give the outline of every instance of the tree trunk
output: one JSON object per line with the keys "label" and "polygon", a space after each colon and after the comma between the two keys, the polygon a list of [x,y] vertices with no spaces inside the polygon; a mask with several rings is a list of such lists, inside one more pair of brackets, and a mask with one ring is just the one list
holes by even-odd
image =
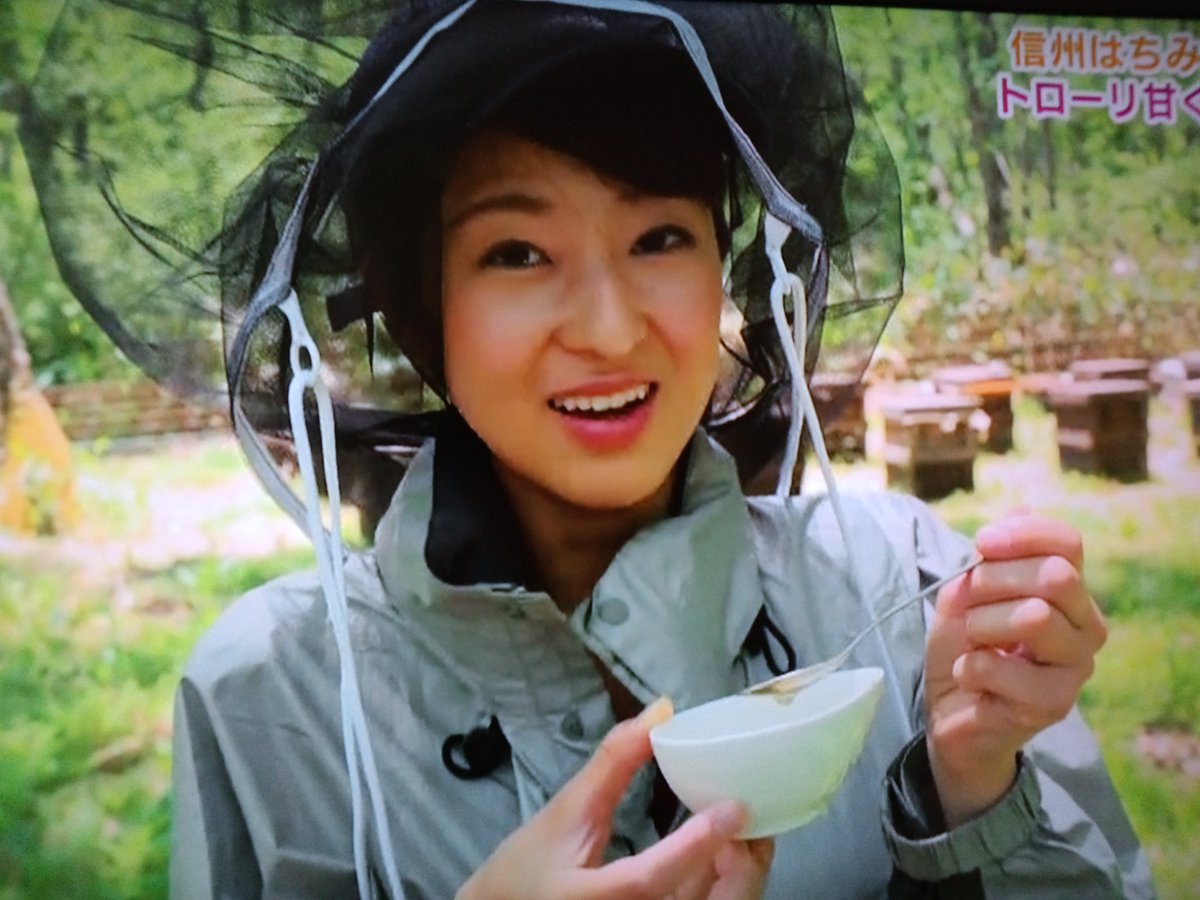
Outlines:
{"label": "tree trunk", "polygon": [[[10,111],[9,107],[15,103],[15,94],[20,65],[20,50],[16,34],[16,28],[12,0],[0,0],[0,111]],[[4,128],[4,132],[0,137],[0,179],[10,180],[12,176],[12,160],[15,141],[10,131]]]}
{"label": "tree trunk", "polygon": [[[24,346],[17,330],[15,313],[9,301],[5,283],[0,279],[0,465],[4,461],[6,450],[7,426],[16,368],[16,349],[19,343],[23,351]],[[20,58],[12,0],[0,0],[0,111],[9,111],[10,105],[15,108],[19,91],[17,82]],[[11,161],[11,142],[6,138],[0,151],[3,157],[4,176],[8,178]]]}
{"label": "tree trunk", "polygon": [[20,332],[15,312],[10,302],[4,282],[0,279],[0,462],[4,458],[11,401],[18,387],[24,386],[32,381],[31,362]]}
{"label": "tree trunk", "polygon": [[889,38],[887,42],[890,80],[890,96],[898,111],[908,146],[908,151],[911,156],[927,161],[931,158],[928,142],[928,131],[923,132],[910,114],[908,99],[905,89],[905,54],[901,52],[904,42],[894,21],[891,10],[885,9],[884,14],[888,28]]}
{"label": "tree trunk", "polygon": [[1055,143],[1050,119],[1044,119],[1041,123],[1041,128],[1043,155],[1042,165],[1047,192],[1049,209],[1052,211],[1057,209],[1057,172]]}
{"label": "tree trunk", "polygon": [[78,509],[72,471],[70,444],[47,400],[34,386],[30,359],[4,285],[0,281],[0,530],[34,534],[52,534],[74,527],[78,521]]}
{"label": "tree trunk", "polygon": [[1022,227],[1027,227],[1032,215],[1032,199],[1031,192],[1036,168],[1037,142],[1035,133],[1031,130],[1026,130],[1021,136],[1018,149],[1021,180],[1020,196],[1021,200],[1019,213]]}
{"label": "tree trunk", "polygon": [[[10,385],[12,378],[12,362],[11,341],[9,337],[7,328],[0,324],[0,464],[4,462],[7,433],[8,412],[10,405]],[[2,282],[0,285],[0,316],[8,306],[7,295]]]}
{"label": "tree trunk", "polygon": [[984,102],[980,86],[981,82],[989,86],[995,74],[998,38],[990,16],[986,14],[974,14],[974,27],[969,26],[963,13],[956,12],[954,16],[956,37],[955,51],[966,94],[967,111],[973,145],[979,161],[979,169],[986,199],[988,252],[995,257],[1011,245],[1007,187],[999,160],[1002,149],[999,122],[994,110]]}

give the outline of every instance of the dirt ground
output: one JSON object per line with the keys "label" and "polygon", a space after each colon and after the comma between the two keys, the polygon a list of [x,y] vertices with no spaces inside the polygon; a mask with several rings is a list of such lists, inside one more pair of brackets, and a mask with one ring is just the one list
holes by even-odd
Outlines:
{"label": "dirt ground", "polygon": [[209,433],[132,442],[113,451],[107,459],[82,463],[75,474],[83,523],[70,532],[49,536],[17,535],[0,531],[0,558],[68,568],[77,573],[83,586],[111,586],[119,600],[128,573],[163,571],[182,561],[212,556],[232,560],[264,558],[278,552],[307,546],[307,537],[271,500],[246,465],[226,464],[219,473],[207,473],[200,484],[190,483],[189,471],[204,464],[194,462],[219,454],[234,461],[236,451],[233,436]]}

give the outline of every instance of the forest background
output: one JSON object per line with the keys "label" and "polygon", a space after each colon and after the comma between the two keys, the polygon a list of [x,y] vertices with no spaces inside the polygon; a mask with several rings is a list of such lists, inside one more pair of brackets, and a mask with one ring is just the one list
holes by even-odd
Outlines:
{"label": "forest background", "polygon": [[[1124,35],[1198,35],[1200,20],[1070,18],[841,7],[834,11],[847,68],[863,88],[896,159],[903,194],[907,269],[906,294],[884,337],[889,372],[920,376],[939,363],[1006,359],[1021,371],[1056,368],[1079,355],[1133,355],[1159,359],[1200,345],[1200,121],[1180,111],[1172,124],[1150,124],[1141,114],[1119,124],[1103,109],[1075,109],[1065,118],[1039,118],[1021,107],[1006,121],[996,113],[996,78],[1007,71],[1023,87],[1038,73],[1014,72],[1010,40],[1016,26],[1060,26]],[[180,239],[209,233],[220,221],[222,200],[282,137],[321,88],[301,73],[318,68],[332,84],[348,76],[361,43],[347,38],[319,48],[288,33],[320,22],[380,17],[389,3],[339,0],[120,0],[99,20],[66,19],[53,31],[61,4],[39,0],[0,0],[0,281],[7,286],[38,385],[135,378],[139,370],[113,346],[76,298],[138,292],[160,275],[96,191],[94,161],[113,150],[142,157],[137,179],[114,168],[109,186],[127,209],[152,208]],[[45,896],[160,897],[164,894],[170,693],[191,641],[235,593],[308,559],[300,547],[243,564],[210,556],[130,570],[119,597],[38,564],[0,557],[0,900]],[[1085,706],[1168,898],[1200,894],[1200,789],[1195,775],[1153,772],[1129,749],[1139,728],[1157,721],[1193,737],[1200,728],[1200,565],[1193,550],[1200,507],[1195,489],[1169,483],[1113,488],[1088,479],[1068,479],[1036,499],[1064,496],[1060,511],[1088,532],[1092,584],[1114,622],[1113,638]],[[103,459],[102,447],[84,448],[82,470],[111,491],[92,515],[115,533],[130,528],[133,508],[155,505],[170,480],[197,479],[208,486],[239,465],[228,450],[167,461],[155,482],[139,457]],[[269,25],[263,67],[223,73],[156,64],[168,38],[133,55],[117,37],[129,28],[129,11],[160,13],[166,34],[207,17],[220,34],[235,43]],[[978,494],[952,498],[939,511],[966,532],[1022,495],[1009,474],[992,479],[981,469]],[[1054,469],[1052,423],[1026,406],[1018,409],[1018,445]],[[102,92],[68,68],[33,90],[47,43],[106,80]],[[53,251],[38,207],[70,194],[88,215],[59,231]],[[1200,59],[1179,73],[1117,76],[1138,83],[1173,81],[1185,92],[1200,84]],[[250,80],[275,77],[293,105],[266,108]],[[1072,89],[1107,91],[1108,75],[1064,74]],[[196,318],[195,344],[213,344],[212,319]],[[196,43],[172,48],[208,60],[221,48]],[[217,108],[229,127],[213,128],[200,114]]]}
{"label": "forest background", "polygon": [[[906,296],[887,334],[888,345],[920,369],[923,363],[988,354],[1013,360],[1020,368],[1054,368],[1078,352],[1163,356],[1200,343],[1200,211],[1200,120],[1181,111],[1172,124],[1149,124],[1143,114],[1119,125],[1102,109],[1074,108],[1066,118],[1036,118],[1031,109],[1017,109],[1007,122],[996,113],[996,76],[1006,71],[1026,87],[1034,73],[1013,72],[1013,27],[1057,25],[1123,35],[1197,34],[1200,20],[1088,19],[839,7],[835,16],[848,72],[860,82],[897,161],[903,195],[907,263]],[[0,279],[7,285],[41,384],[133,375],[64,284],[48,246],[32,183],[40,184],[44,202],[96,182],[88,162],[110,153],[144,155],[133,182],[114,166],[110,193],[130,210],[154,209],[173,238],[188,239],[216,229],[224,199],[279,140],[320,86],[301,82],[309,73],[276,65],[266,77],[296,81],[285,90],[292,109],[267,110],[249,81],[263,73],[160,65],[164,47],[146,44],[144,57],[129,56],[127,41],[113,40],[129,22],[118,7],[165,10],[176,20],[203,15],[208,5],[232,11],[220,25],[235,39],[266,21],[275,33],[263,46],[283,60],[290,55],[337,84],[351,71],[356,40],[323,49],[289,37],[279,23],[378,21],[387,3],[341,3],[330,0],[151,2],[122,1],[107,18],[63,23],[55,41],[105,79],[103,87],[71,80],[70,70],[42,80],[39,96],[29,91],[60,4],[25,0],[0,0]],[[131,257],[154,262],[113,225],[113,216],[95,188],[76,208],[95,210],[75,231],[56,235],[55,250],[77,293],[102,297],[147,283],[128,271]],[[1058,73],[1074,89],[1106,90],[1107,75]],[[1174,81],[1183,91],[1200,83],[1194,59],[1189,70],[1153,76]],[[202,60],[221,48],[198,46],[174,49]],[[1151,77],[1126,71],[1118,75],[1144,85]],[[181,94],[198,114],[180,117]],[[223,128],[213,127],[214,107],[224,107]],[[145,111],[130,122],[128,107]]]}

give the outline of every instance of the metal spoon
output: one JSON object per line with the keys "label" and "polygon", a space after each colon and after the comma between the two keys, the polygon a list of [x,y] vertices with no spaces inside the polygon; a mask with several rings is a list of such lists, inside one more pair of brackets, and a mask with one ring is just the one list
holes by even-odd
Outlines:
{"label": "metal spoon", "polygon": [[838,669],[847,661],[854,648],[877,627],[902,610],[976,567],[984,560],[976,555],[970,562],[958,570],[923,588],[911,596],[890,606],[868,624],[836,655],[822,661],[778,675],[748,687],[738,693],[745,695],[769,695],[782,702],[788,702],[798,692]]}

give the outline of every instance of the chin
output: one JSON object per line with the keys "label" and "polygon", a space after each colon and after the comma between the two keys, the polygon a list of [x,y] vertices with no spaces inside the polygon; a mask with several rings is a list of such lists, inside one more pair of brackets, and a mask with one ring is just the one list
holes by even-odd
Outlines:
{"label": "chin", "polygon": [[655,491],[614,490],[610,488],[606,490],[555,492],[561,499],[574,506],[597,511],[616,511],[634,508],[647,501],[654,495]]}
{"label": "chin", "polygon": [[646,512],[648,507],[662,501],[664,510],[674,483],[674,473],[680,457],[663,446],[644,445],[634,451],[619,452],[605,456],[581,453],[567,444],[533,454],[505,454],[502,448],[492,449],[498,469],[510,492],[525,493],[532,491],[554,504],[586,510],[616,512],[624,510]]}
{"label": "chin", "polygon": [[650,475],[642,471],[633,476],[617,472],[596,471],[588,473],[587,478],[580,478],[578,468],[569,478],[540,480],[541,487],[549,493],[572,505],[587,509],[613,511],[638,507],[669,491],[673,466],[663,472]]}

